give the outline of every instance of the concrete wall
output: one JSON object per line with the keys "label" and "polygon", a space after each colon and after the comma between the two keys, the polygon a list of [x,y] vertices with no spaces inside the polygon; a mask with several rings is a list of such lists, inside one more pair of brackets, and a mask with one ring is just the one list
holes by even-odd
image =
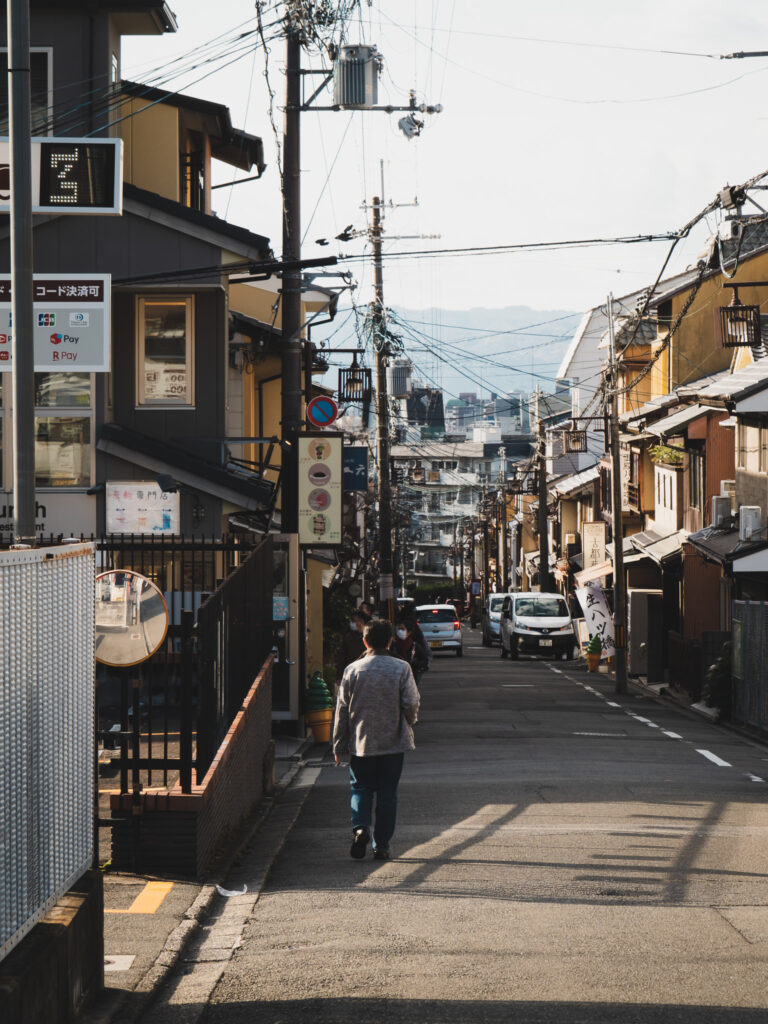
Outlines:
{"label": "concrete wall", "polygon": [[7,1024],[70,1024],[103,988],[103,889],[101,872],[92,871],[87,873],[46,915],[23,940],[0,964],[0,1020]]}

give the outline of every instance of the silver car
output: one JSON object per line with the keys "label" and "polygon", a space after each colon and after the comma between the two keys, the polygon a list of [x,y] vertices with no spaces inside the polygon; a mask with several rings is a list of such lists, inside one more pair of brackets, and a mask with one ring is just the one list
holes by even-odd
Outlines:
{"label": "silver car", "polygon": [[461,625],[458,615],[454,606],[445,604],[418,606],[415,611],[417,621],[432,652],[443,650],[455,652],[457,657],[463,656]]}
{"label": "silver car", "polygon": [[512,595],[503,593],[496,593],[490,595],[483,608],[481,629],[483,646],[489,647],[495,642],[499,642],[501,638],[500,631],[500,624],[502,608],[505,598]]}

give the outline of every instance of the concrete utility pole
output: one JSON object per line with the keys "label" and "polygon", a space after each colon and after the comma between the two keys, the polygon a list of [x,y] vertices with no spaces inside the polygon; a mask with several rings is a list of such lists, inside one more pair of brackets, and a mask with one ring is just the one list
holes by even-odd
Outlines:
{"label": "concrete utility pole", "polygon": [[35,519],[34,355],[32,188],[31,159],[31,92],[29,0],[9,0],[7,8],[7,25],[9,45],[8,60],[9,123],[11,155],[10,169],[11,205],[10,221],[11,235],[12,321],[13,351],[12,377],[13,391],[12,427],[13,441],[14,542],[33,546],[36,542]]}
{"label": "concrete utility pole", "polygon": [[547,502],[546,436],[545,423],[541,413],[541,403],[539,403],[538,413],[539,417],[538,430],[538,518],[539,550],[539,569],[540,589],[542,593],[550,593],[554,591],[551,574],[549,570],[549,548]]}
{"label": "concrete utility pole", "polygon": [[378,196],[372,199],[372,221],[371,238],[374,260],[374,301],[372,311],[373,336],[376,353],[378,491],[379,519],[379,601],[381,610],[389,621],[394,622],[396,615],[393,580],[392,526],[391,509],[392,504],[390,466],[389,408],[386,375],[386,368],[388,349],[383,287],[381,201]]}
{"label": "concrete utility pole", "polygon": [[[283,272],[281,289],[282,371],[281,419],[282,438],[288,445],[282,449],[281,496],[281,530],[286,533],[298,533],[298,436],[302,423],[302,343],[301,339],[302,317],[301,303],[302,271],[298,267]],[[297,264],[301,257],[300,126],[301,84],[301,40],[298,26],[291,23],[289,10],[286,32],[286,99],[283,144],[283,231],[282,244],[284,261]]]}
{"label": "concrete utility pole", "polygon": [[501,520],[501,549],[500,553],[501,575],[501,592],[507,592],[509,575],[508,535],[507,518],[507,503],[506,480],[507,475],[506,448],[502,445],[499,450],[500,460],[500,488]]}
{"label": "concrete utility pole", "polygon": [[627,676],[625,630],[626,618],[626,580],[624,571],[623,550],[621,463],[618,406],[618,368],[616,353],[613,313],[613,295],[609,294],[607,300],[608,325],[610,349],[611,383],[611,404],[610,431],[612,494],[612,526],[614,550],[613,568],[614,584],[614,630],[616,693],[623,694],[627,692]]}

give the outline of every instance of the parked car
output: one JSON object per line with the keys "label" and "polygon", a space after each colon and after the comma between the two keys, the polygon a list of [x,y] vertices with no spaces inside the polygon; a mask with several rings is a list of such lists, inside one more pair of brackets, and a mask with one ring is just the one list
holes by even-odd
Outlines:
{"label": "parked car", "polygon": [[445,604],[439,605],[421,605],[416,608],[416,619],[431,650],[436,651],[442,650],[455,651],[457,657],[463,656],[461,624],[454,606]]}
{"label": "parked car", "polygon": [[551,654],[557,658],[564,654],[569,660],[573,658],[576,638],[567,602],[561,595],[535,592],[521,592],[504,597],[501,616],[501,657],[517,658],[519,653]]}
{"label": "parked car", "polygon": [[489,596],[483,608],[482,617],[482,641],[484,646],[489,647],[495,642],[500,642],[500,624],[502,608],[505,598],[513,596],[512,594],[496,593]]}

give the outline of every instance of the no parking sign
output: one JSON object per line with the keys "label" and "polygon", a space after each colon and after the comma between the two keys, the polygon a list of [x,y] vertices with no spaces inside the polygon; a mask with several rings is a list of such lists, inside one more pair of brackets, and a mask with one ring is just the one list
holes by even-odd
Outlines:
{"label": "no parking sign", "polygon": [[320,427],[325,427],[333,424],[338,416],[338,406],[336,402],[333,398],[326,396],[321,396],[313,399],[308,405],[306,414],[308,420],[313,426]]}

